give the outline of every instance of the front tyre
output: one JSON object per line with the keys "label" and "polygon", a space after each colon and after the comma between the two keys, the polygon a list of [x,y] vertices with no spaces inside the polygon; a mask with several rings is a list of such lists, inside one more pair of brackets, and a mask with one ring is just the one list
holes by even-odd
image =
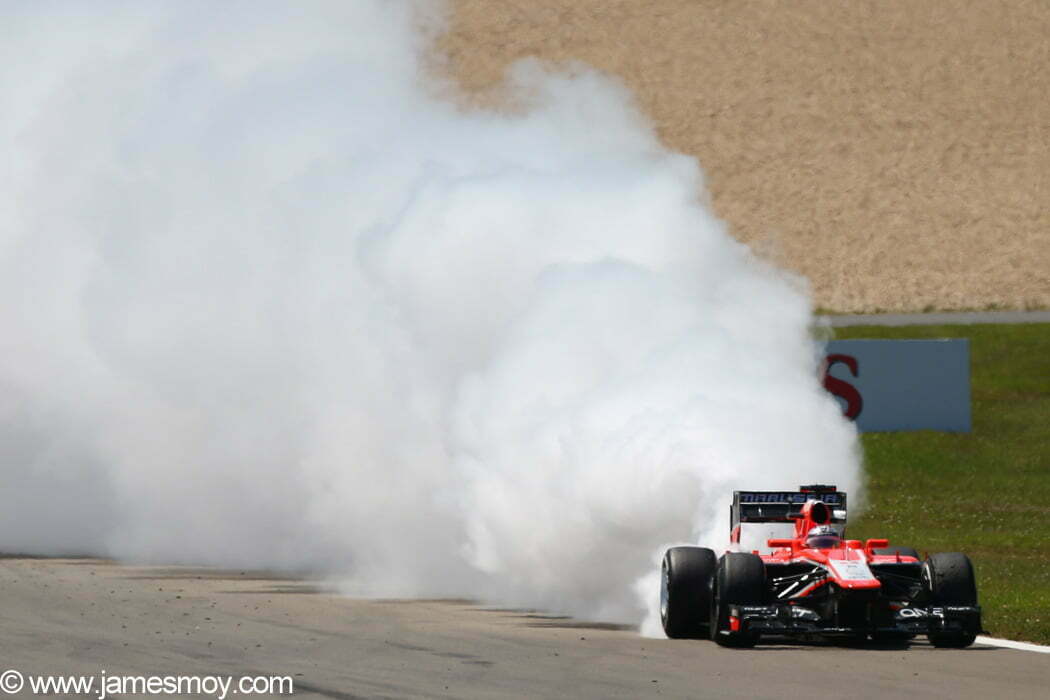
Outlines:
{"label": "front tyre", "polygon": [[660,611],[663,628],[668,637],[673,639],[703,637],[707,631],[711,586],[717,562],[714,552],[709,548],[683,546],[668,549],[663,560],[661,574]]}
{"label": "front tyre", "polygon": [[731,615],[732,605],[761,605],[765,602],[766,581],[764,564],[758,554],[727,552],[719,561],[715,579],[711,612],[710,635],[713,641],[722,646],[741,648],[754,646],[760,637],[757,633],[741,630],[741,621]]}
{"label": "front tyre", "polygon": [[[973,567],[968,557],[961,553],[937,553],[929,556],[922,566],[922,580],[934,605],[943,606],[960,606],[973,607],[977,605],[977,593]],[[970,646],[975,640],[980,624],[979,619],[965,629],[949,629],[929,633],[928,637],[933,646],[943,648],[962,648]]]}

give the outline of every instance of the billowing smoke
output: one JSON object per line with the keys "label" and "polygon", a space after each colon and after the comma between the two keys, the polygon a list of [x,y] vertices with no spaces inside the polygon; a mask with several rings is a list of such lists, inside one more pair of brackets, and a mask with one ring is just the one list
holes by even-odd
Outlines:
{"label": "billowing smoke", "polygon": [[172,2],[4,2],[0,68],[0,491],[0,549],[36,553],[91,552],[138,560],[308,569],[345,577],[349,588],[382,595],[464,595],[609,619],[639,622],[647,605],[633,591],[664,544],[701,538],[725,544],[727,492],[740,487],[790,488],[805,480],[858,484],[854,432],[818,384],[808,299],[801,284],[753,257],[701,203],[702,175],[693,159],[666,151],[618,83],[581,67],[555,73],[529,62],[515,66],[506,86],[512,106],[498,112],[453,105],[429,52],[442,21],[441,8],[388,0]]}

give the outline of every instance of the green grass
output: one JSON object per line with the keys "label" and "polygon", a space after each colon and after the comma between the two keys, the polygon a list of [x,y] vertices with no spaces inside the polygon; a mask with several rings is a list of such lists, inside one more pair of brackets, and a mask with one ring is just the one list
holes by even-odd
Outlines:
{"label": "green grass", "polygon": [[893,544],[914,546],[920,551],[963,551],[971,557],[976,570],[985,628],[993,636],[1050,644],[1050,324],[883,327],[836,328],[836,338],[930,338],[967,337],[971,339],[973,432],[965,435],[931,432],[863,434],[866,464],[868,507],[850,526],[851,538],[888,537]]}

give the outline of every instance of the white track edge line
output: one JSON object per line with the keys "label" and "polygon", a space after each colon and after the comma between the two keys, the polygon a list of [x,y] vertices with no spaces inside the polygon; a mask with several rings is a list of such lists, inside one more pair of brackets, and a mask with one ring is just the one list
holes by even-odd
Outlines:
{"label": "white track edge line", "polygon": [[977,636],[976,643],[1039,653],[1050,653],[1050,646],[1039,645],[1032,643],[981,636]]}

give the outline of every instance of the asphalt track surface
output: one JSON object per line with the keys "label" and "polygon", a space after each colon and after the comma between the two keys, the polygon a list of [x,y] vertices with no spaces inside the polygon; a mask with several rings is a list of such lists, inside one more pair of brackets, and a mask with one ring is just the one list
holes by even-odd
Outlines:
{"label": "asphalt track surface", "polygon": [[337,596],[310,582],[254,572],[178,567],[129,567],[101,560],[0,558],[2,634],[0,640],[0,670],[15,669],[23,674],[170,675],[291,676],[299,698],[426,697],[485,698],[629,698],[652,697],[802,698],[884,697],[937,698],[1046,698],[1050,684],[1050,655],[979,645],[967,650],[935,650],[922,641],[905,648],[850,648],[811,644],[770,644],[751,650],[726,650],[706,641],[649,640],[617,626],[584,623],[543,613],[492,608],[461,600],[361,600]]}

